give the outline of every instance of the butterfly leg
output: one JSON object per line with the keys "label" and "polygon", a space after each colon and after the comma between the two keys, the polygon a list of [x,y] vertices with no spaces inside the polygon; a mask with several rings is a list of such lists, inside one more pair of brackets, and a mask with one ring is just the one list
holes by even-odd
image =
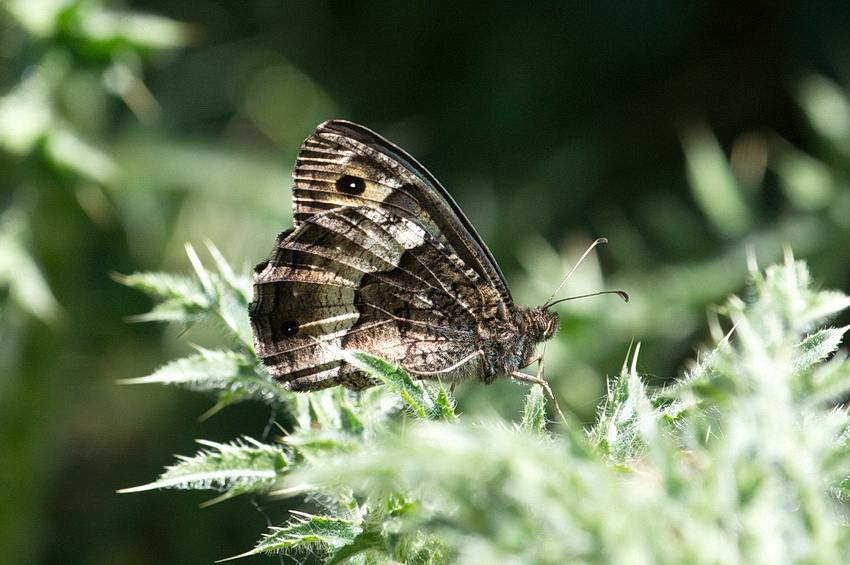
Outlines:
{"label": "butterfly leg", "polygon": [[510,376],[516,380],[542,386],[552,401],[555,408],[563,421],[568,422],[548,382],[543,379],[543,355],[537,355],[531,359],[529,365],[538,362],[538,374],[533,376],[517,371],[511,373]]}

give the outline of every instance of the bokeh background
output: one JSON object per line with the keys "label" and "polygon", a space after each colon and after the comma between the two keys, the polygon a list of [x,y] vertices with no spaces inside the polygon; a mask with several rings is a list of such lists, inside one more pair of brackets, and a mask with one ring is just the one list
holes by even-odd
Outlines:
{"label": "bokeh background", "polygon": [[[745,289],[748,254],[762,266],[781,259],[785,244],[809,262],[818,285],[850,290],[850,98],[850,12],[844,2],[536,2],[532,3],[230,0],[185,1],[7,0],[0,2],[0,494],[0,563],[208,563],[249,549],[267,525],[246,498],[199,509],[203,492],[156,492],[118,495],[116,489],[150,482],[178,454],[194,454],[196,437],[220,441],[262,434],[271,416],[264,406],[235,406],[199,422],[213,400],[175,388],[116,385],[117,379],[143,376],[197,344],[226,347],[215,327],[171,328],[126,321],[150,308],[149,299],[112,281],[109,274],[151,270],[191,273],[184,245],[216,245],[236,269],[247,269],[267,256],[277,233],[289,226],[290,173],[299,145],[321,120],[349,118],[383,133],[417,157],[448,187],[497,256],[519,303],[542,304],[590,240],[604,235],[611,241],[582,266],[562,292],[564,296],[615,287],[633,295],[629,305],[609,296],[566,303],[561,334],[547,349],[547,378],[578,421],[590,421],[608,375],[616,374],[632,343],[642,343],[638,369],[655,385],[678,376],[709,334],[715,304]],[[462,412],[494,409],[514,418],[524,391],[509,383],[458,388]]]}

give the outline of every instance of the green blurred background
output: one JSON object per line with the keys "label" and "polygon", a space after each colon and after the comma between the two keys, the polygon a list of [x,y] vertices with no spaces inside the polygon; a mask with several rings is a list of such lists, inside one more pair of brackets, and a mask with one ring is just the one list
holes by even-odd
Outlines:
{"label": "green blurred background", "polygon": [[[266,257],[278,232],[289,226],[290,169],[301,142],[323,119],[347,118],[372,127],[409,151],[443,181],[495,252],[520,303],[542,304],[586,245],[600,235],[612,241],[579,269],[562,295],[619,287],[633,295],[629,305],[607,296],[564,304],[562,334],[547,349],[547,380],[579,420],[590,421],[608,375],[616,374],[632,342],[642,342],[639,370],[654,384],[675,377],[709,334],[712,305],[745,288],[748,251],[763,265],[779,259],[786,243],[810,263],[818,284],[850,291],[850,133],[848,8],[843,2],[548,2],[517,4],[482,2],[294,2],[269,0],[139,1],[4,0],[0,5],[0,298],[0,563],[205,563],[248,550],[267,524],[246,498],[199,509],[204,493],[163,491],[119,496],[114,490],[150,482],[175,454],[194,454],[196,437],[225,442],[244,434],[259,438],[271,418],[264,406],[236,406],[200,423],[213,400],[173,388],[116,385],[116,379],[143,376],[197,344],[226,347],[215,327],[169,328],[126,321],[150,308],[149,299],[110,280],[110,274],[146,270],[191,271],[183,245],[216,245],[237,269],[246,269]],[[513,419],[524,391],[508,383],[458,387],[462,412],[495,409]]]}

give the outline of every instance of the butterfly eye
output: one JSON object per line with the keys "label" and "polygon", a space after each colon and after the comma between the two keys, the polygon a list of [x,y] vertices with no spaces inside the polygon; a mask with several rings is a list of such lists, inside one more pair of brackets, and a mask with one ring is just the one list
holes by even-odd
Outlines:
{"label": "butterfly eye", "polygon": [[547,340],[554,336],[558,329],[559,325],[559,317],[553,313],[549,313],[554,315],[549,316],[545,323],[545,328],[543,329],[542,336],[544,340]]}
{"label": "butterfly eye", "polygon": [[[537,329],[539,338],[543,340],[547,340],[553,336],[557,328],[558,319],[550,316],[543,316],[537,320]],[[550,314],[547,311],[546,314]]]}
{"label": "butterfly eye", "polygon": [[284,336],[292,336],[296,334],[300,326],[299,323],[293,320],[283,322],[280,326],[280,330]]}
{"label": "butterfly eye", "polygon": [[347,194],[357,195],[361,194],[365,191],[366,187],[365,181],[361,178],[350,175],[344,175],[337,180],[335,184],[336,189],[340,192]]}

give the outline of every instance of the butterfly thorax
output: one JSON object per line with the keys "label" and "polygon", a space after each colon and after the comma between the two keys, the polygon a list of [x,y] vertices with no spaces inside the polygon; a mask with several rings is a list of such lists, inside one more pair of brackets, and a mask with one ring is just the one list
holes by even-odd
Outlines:
{"label": "butterfly thorax", "polygon": [[559,321],[558,314],[543,307],[533,308],[521,306],[513,308],[506,322],[496,322],[489,332],[481,332],[488,335],[486,342],[482,348],[487,363],[481,378],[482,382],[490,382],[500,375],[508,375],[529,365],[535,356],[537,345],[552,338],[558,329]]}

